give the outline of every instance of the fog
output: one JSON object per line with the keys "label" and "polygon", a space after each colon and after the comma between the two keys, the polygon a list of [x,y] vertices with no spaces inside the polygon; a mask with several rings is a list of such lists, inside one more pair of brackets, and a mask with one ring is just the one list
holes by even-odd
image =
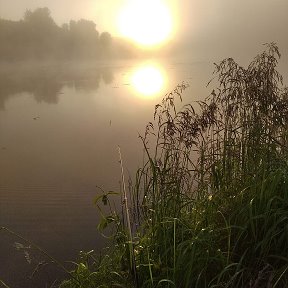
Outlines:
{"label": "fog", "polygon": [[[198,60],[205,59],[213,62],[226,57],[233,57],[246,63],[262,49],[261,45],[268,42],[276,42],[282,52],[285,62],[288,54],[288,39],[286,35],[288,3],[286,0],[253,0],[234,1],[224,0],[212,1],[204,0],[200,1],[192,0],[168,0],[164,1],[172,11],[175,29],[172,39],[157,49],[148,50],[136,48],[133,42],[121,39],[115,18],[120,7],[127,4],[129,0],[106,1],[71,1],[63,0],[59,1],[31,0],[0,0],[0,39],[1,43],[0,54],[1,60],[18,60],[22,58],[54,58],[58,59],[85,58],[118,58],[146,56],[151,54],[171,57],[185,56]],[[149,14],[146,19],[149,21]]]}
{"label": "fog", "polygon": [[109,32],[100,32],[96,29],[96,25],[93,21],[82,19],[77,21],[72,20],[68,23],[64,23],[61,27],[56,24],[48,8],[38,8],[32,11],[28,10],[25,13],[23,19],[16,21],[0,19],[0,60],[7,61],[32,60],[30,59],[44,60],[48,59],[59,60],[95,59],[116,57],[120,54],[123,58],[134,53],[129,53],[129,49],[123,46],[120,41],[114,40]]}

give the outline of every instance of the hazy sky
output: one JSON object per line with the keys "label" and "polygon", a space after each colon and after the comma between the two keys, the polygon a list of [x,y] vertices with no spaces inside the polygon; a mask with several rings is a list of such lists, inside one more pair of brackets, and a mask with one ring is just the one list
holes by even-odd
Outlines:
{"label": "hazy sky", "polygon": [[42,7],[48,7],[54,20],[55,20],[57,24],[68,22],[72,19],[76,20],[82,18],[92,20],[96,23],[99,30],[111,30],[111,32],[115,32],[115,27],[113,20],[119,8],[125,0],[0,0],[0,17],[14,20],[22,18],[26,9],[34,10],[35,8]]}
{"label": "hazy sky", "polygon": [[[263,43],[273,41],[277,42],[283,54],[288,54],[288,38],[287,34],[288,20],[288,0],[161,0],[173,9],[173,15],[177,29],[177,35],[189,40],[194,46],[205,50],[218,51],[221,55],[233,51],[239,55],[245,51],[250,51],[252,56],[260,50]],[[82,18],[93,20],[96,24],[99,31],[108,31],[115,35],[118,33],[116,20],[118,11],[130,0],[0,0],[0,17],[3,18],[17,20],[22,18],[26,9],[34,9],[38,7],[48,7],[55,21],[59,24],[66,22],[72,19],[76,20]],[[147,15],[147,21],[149,21],[149,15]]]}

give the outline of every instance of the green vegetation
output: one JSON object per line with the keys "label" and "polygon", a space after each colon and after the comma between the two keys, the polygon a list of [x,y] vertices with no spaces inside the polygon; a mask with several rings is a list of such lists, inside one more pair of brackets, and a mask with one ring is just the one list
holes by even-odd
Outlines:
{"label": "green vegetation", "polygon": [[[165,97],[160,105],[155,106],[154,123],[149,123],[142,139],[147,161],[137,173],[133,184],[129,185],[129,207],[125,207],[126,199],[123,199],[123,212],[118,212],[112,205],[115,194],[111,192],[98,196],[95,201],[101,212],[102,220],[98,226],[100,230],[107,229],[113,234],[111,248],[96,259],[91,252],[82,254],[71,279],[63,282],[60,287],[184,287],[234,287],[248,287],[252,288],[269,287],[288,287],[288,137],[288,90],[282,87],[282,78],[276,70],[277,62],[280,55],[274,43],[268,45],[266,50],[255,58],[247,69],[242,68],[230,58],[223,61],[216,67],[214,80],[218,80],[218,86],[205,101],[185,106],[177,112],[176,105],[186,85],[181,85]],[[127,223],[126,209],[129,209],[131,223]],[[107,208],[105,216],[100,204],[101,200]],[[133,234],[133,243],[130,240],[129,224]]]}

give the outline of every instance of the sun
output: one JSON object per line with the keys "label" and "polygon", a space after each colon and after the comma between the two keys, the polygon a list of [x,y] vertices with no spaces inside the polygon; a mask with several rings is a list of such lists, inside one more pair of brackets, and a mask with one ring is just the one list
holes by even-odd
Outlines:
{"label": "sun", "polygon": [[131,83],[135,90],[143,96],[147,97],[151,97],[155,95],[160,92],[164,85],[164,76],[162,72],[157,66],[149,64],[147,64],[137,68],[132,75],[131,79]]}
{"label": "sun", "polygon": [[128,0],[127,4],[120,10],[118,20],[118,27],[119,31],[122,35],[131,39],[137,43],[143,46],[154,46],[160,44],[166,40],[168,40],[172,32],[172,17],[171,12],[167,4],[163,3],[163,0]]}

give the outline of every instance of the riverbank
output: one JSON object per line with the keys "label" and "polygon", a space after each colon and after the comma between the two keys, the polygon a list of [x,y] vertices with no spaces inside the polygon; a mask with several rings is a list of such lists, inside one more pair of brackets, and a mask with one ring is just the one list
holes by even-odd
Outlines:
{"label": "riverbank", "polygon": [[[63,282],[60,287],[232,287],[286,287],[288,283],[288,244],[287,231],[288,207],[287,182],[288,168],[287,161],[288,151],[287,144],[288,98],[287,89],[283,87],[281,75],[276,70],[280,55],[277,47],[272,42],[264,52],[256,57],[246,69],[240,66],[231,58],[224,60],[215,67],[215,79],[210,85],[213,91],[206,100],[179,109],[182,94],[187,85],[180,85],[155,107],[154,121],[148,124],[145,134],[141,137],[145,153],[145,163],[128,185],[122,176],[122,190],[120,194],[110,192],[97,196],[95,202],[102,217],[98,227],[101,232],[109,232],[111,236],[111,247],[96,259],[92,252],[82,253],[79,261],[69,280]],[[113,200],[122,197],[122,211],[114,208]],[[125,190],[128,195],[128,205],[126,205]]]}

